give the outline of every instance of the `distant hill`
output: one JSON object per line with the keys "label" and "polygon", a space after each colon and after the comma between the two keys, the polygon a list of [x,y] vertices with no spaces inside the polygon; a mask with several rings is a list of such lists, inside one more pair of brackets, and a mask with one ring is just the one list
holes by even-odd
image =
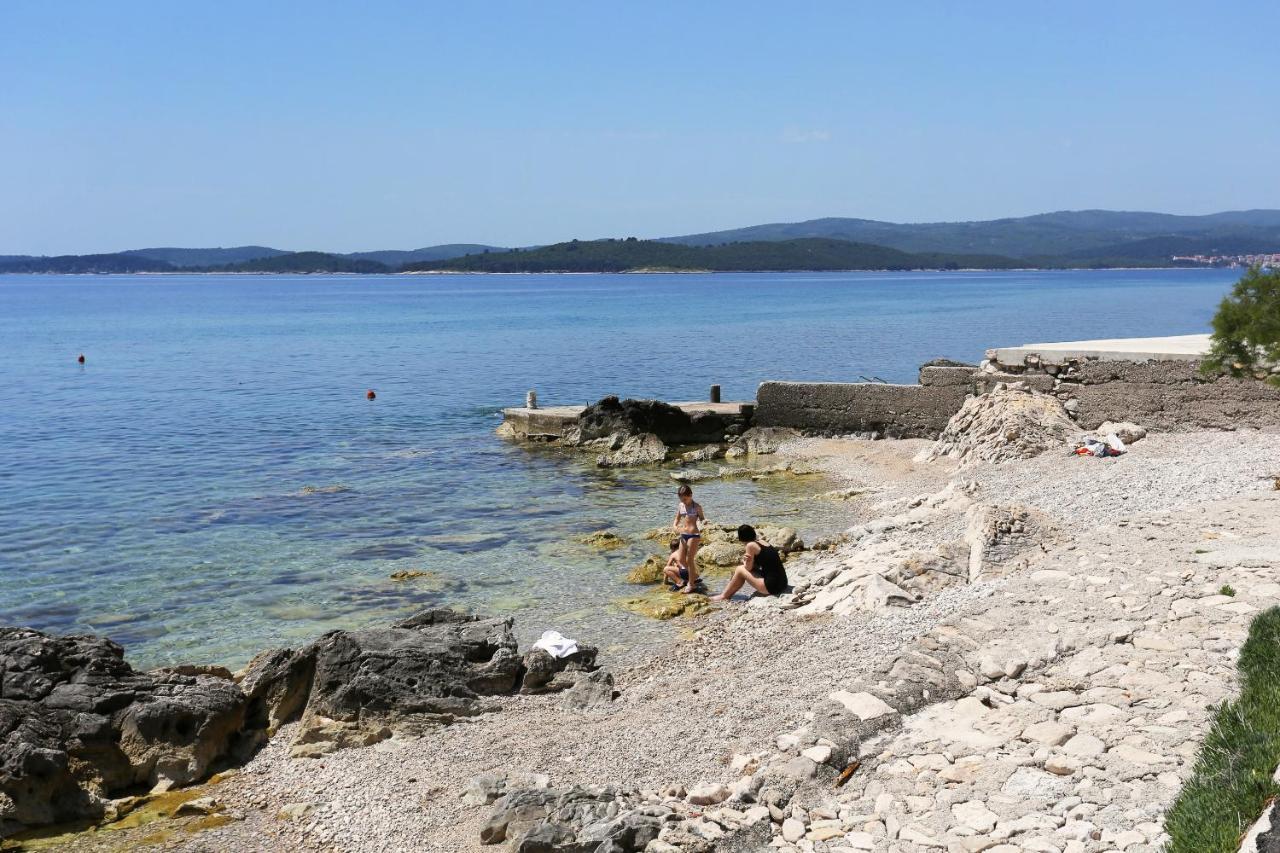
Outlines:
{"label": "distant hill", "polygon": [[125,251],[121,253],[164,262],[180,268],[213,267],[290,254],[286,251],[262,246],[243,246],[228,248],[150,248]]}
{"label": "distant hill", "polygon": [[314,251],[304,251],[257,259],[205,270],[210,272],[271,273],[387,273],[395,270],[380,262]]}
{"label": "distant hill", "polygon": [[471,254],[479,254],[487,251],[494,252],[504,252],[510,250],[503,247],[490,246],[482,244],[447,244],[410,250],[387,250],[347,253],[346,257],[363,260],[372,260],[394,268],[410,263],[443,260]]}
{"label": "distant hill", "polygon": [[1232,255],[1280,252],[1280,229],[1247,229],[1235,234],[1226,233],[1213,236],[1191,236],[1183,235],[1152,237],[1090,249],[1071,252],[1063,256],[1068,260],[1093,260],[1105,258],[1132,260],[1166,261],[1175,256],[1202,255]]}
{"label": "distant hill", "polygon": [[154,260],[126,253],[28,257],[18,260],[0,261],[0,273],[36,273],[69,274],[163,272],[173,272],[177,269],[167,262]]}
{"label": "distant hill", "polygon": [[1125,242],[1168,236],[1226,237],[1280,226],[1280,210],[1233,211],[1200,216],[1181,216],[1157,213],[1091,210],[1067,211],[987,221],[904,224],[852,218],[825,218],[796,223],[779,223],[667,238],[661,241],[689,245],[711,245],[739,241],[776,241],[803,238],[829,238],[876,244],[909,252],[988,253],[1020,258],[1068,257],[1081,258],[1100,249],[1110,252]]}
{"label": "distant hill", "polygon": [[922,269],[927,268],[1015,268],[1026,263],[995,255],[911,254],[890,248],[835,239],[803,239],[784,241],[760,241],[701,247],[630,238],[623,240],[574,241],[533,249],[465,256],[448,260],[408,264],[405,271],[546,272],[620,272],[636,270],[693,270],[738,271]]}

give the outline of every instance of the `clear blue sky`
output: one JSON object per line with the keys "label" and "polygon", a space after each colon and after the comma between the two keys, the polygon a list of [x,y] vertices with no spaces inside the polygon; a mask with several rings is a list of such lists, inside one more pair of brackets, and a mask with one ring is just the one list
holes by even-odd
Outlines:
{"label": "clear blue sky", "polygon": [[1094,207],[1190,213],[1280,205],[1280,4],[1184,2],[678,2],[203,2],[3,0],[0,4],[0,253],[91,252],[146,246],[267,244],[283,248],[346,251],[467,241],[511,245],[603,236],[659,236],[821,216],[853,216],[901,221],[975,219]]}

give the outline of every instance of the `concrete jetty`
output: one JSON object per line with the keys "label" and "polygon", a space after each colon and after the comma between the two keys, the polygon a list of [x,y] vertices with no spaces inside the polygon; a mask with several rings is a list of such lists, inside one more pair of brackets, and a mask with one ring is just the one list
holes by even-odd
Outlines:
{"label": "concrete jetty", "polygon": [[1158,361],[1198,361],[1209,351],[1211,343],[1208,333],[1176,336],[1093,340],[1050,343],[1032,343],[995,349],[992,360],[1005,365],[1024,364],[1028,355],[1046,362],[1063,363],[1070,361],[1120,361],[1135,362]]}
{"label": "concrete jetty", "polygon": [[[997,385],[1018,383],[1038,392],[1056,396],[1082,429],[1093,429],[1103,422],[1130,420],[1158,430],[1280,428],[1280,389],[1257,380],[1202,373],[1199,365],[1211,347],[1209,334],[1037,343],[989,349],[978,365],[939,360],[921,366],[917,384],[862,382],[763,382],[754,402],[684,402],[675,404],[691,414],[709,412],[740,417],[743,427],[782,427],[823,434],[853,434],[893,438],[935,438],[970,395],[985,393]],[[576,421],[584,406],[504,409],[504,432],[515,437],[538,441],[557,441]]]}

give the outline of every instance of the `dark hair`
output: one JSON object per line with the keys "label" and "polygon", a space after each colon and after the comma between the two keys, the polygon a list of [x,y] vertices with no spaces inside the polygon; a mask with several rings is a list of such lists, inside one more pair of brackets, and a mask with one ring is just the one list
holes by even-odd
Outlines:
{"label": "dark hair", "polygon": [[693,491],[691,487],[687,484],[683,484],[678,487],[677,494],[679,496],[692,496]]}
{"label": "dark hair", "polygon": [[669,543],[670,550],[674,552],[680,547],[680,539],[672,539]]}
{"label": "dark hair", "polygon": [[737,537],[740,542],[747,543],[756,541],[757,537],[756,530],[750,525],[744,524],[738,527],[737,533]]}

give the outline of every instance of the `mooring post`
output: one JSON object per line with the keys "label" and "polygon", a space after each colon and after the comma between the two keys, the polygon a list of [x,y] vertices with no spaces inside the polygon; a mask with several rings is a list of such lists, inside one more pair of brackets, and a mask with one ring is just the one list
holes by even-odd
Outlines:
{"label": "mooring post", "polygon": [[535,390],[529,390],[526,395],[526,404],[525,408],[530,409],[538,409],[537,400],[537,394]]}
{"label": "mooring post", "polygon": [[711,403],[721,403],[721,386],[718,384],[712,384],[710,387],[710,392],[709,399]]}

